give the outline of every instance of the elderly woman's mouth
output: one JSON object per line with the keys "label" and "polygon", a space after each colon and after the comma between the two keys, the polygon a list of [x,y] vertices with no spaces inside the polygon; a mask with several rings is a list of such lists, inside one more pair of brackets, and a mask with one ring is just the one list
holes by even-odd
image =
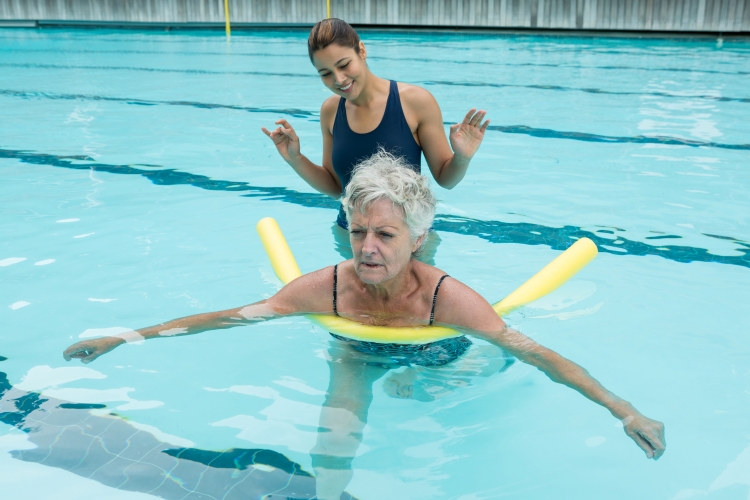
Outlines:
{"label": "elderly woman's mouth", "polygon": [[381,266],[381,264],[374,263],[362,262],[361,265],[367,268],[376,268]]}

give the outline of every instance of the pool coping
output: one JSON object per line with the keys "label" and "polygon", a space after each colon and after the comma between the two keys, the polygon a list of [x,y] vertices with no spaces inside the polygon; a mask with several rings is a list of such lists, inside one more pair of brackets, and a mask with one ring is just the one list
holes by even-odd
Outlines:
{"label": "pool coping", "polygon": [[[497,36],[519,36],[569,38],[634,38],[657,39],[719,39],[750,40],[750,32],[661,31],[556,29],[547,29],[516,27],[509,28],[406,25],[392,25],[352,24],[358,31],[393,33],[432,33],[462,35]],[[0,20],[0,28],[30,28],[39,29],[59,28],[112,29],[181,31],[188,30],[225,30],[225,23],[203,22],[187,22],[183,23],[161,22],[88,21],[54,20]],[[232,23],[232,29],[236,31],[306,31],[313,27],[314,23]]]}

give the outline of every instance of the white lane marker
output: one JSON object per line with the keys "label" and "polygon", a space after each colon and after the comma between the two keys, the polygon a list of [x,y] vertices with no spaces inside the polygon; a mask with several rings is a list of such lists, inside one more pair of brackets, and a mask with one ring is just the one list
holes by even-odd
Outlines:
{"label": "white lane marker", "polygon": [[12,310],[16,310],[24,307],[30,305],[30,303],[25,301],[18,301],[8,307],[12,309]]}
{"label": "white lane marker", "polygon": [[0,260],[0,267],[10,266],[11,265],[27,260],[26,258],[20,258],[15,257],[11,258],[7,258],[2,260]]}
{"label": "white lane marker", "polygon": [[101,298],[103,299],[97,298],[90,298],[87,300],[94,302],[98,302],[107,303],[112,301],[116,301],[118,299],[108,298]]}
{"label": "white lane marker", "polygon": [[44,266],[55,262],[55,259],[48,259],[40,261],[39,261],[34,264],[34,265],[39,266]]}
{"label": "white lane marker", "polygon": [[91,233],[83,234],[75,236],[73,237],[76,238],[84,238],[92,235],[96,233]]}
{"label": "white lane marker", "polygon": [[80,221],[80,219],[76,218],[72,218],[70,219],[66,219],[55,221],[58,223],[70,223]]}

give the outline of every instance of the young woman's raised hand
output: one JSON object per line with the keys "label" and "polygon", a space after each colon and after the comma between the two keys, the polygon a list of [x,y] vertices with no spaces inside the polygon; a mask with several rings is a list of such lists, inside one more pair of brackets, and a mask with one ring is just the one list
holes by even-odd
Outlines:
{"label": "young woman's raised hand", "polygon": [[473,108],[466,114],[464,120],[460,123],[455,124],[450,127],[449,141],[455,154],[468,158],[473,157],[480,145],[483,139],[485,131],[491,120],[482,121],[486,115],[486,111]]}
{"label": "young woman's raised hand", "polygon": [[274,123],[280,126],[270,133],[264,126],[262,130],[274,143],[281,156],[288,162],[296,157],[300,155],[300,143],[299,139],[291,125],[285,119],[280,119]]}

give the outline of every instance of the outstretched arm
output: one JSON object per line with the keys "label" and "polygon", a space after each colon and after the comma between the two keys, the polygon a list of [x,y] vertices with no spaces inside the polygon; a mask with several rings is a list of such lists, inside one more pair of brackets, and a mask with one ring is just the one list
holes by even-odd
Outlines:
{"label": "outstretched arm", "polygon": [[543,372],[552,380],[574,389],[592,401],[606,407],[614,417],[620,420],[626,433],[646,454],[647,458],[657,459],[665,452],[664,425],[660,422],[645,417],[632,404],[609,391],[587,372],[584,368],[553,351],[539,344],[517,331],[505,326],[500,330],[484,337],[508,351],[522,361],[536,367]]}
{"label": "outstretched arm", "polygon": [[269,299],[237,308],[183,317],[153,326],[112,336],[80,341],[67,348],[63,354],[66,361],[76,358],[86,364],[125,343],[151,339],[195,334],[207,331],[231,328],[285,316],[312,313],[331,313],[330,299],[332,292],[332,268],[326,268],[297,278]]}
{"label": "outstretched arm", "polygon": [[104,354],[125,343],[151,339],[195,334],[210,330],[226,329],[269,319],[279,316],[265,300],[257,303],[234,309],[201,314],[180,318],[149,327],[108,337],[84,340],[76,343],[67,348],[63,354],[66,361],[76,358],[87,364]]}
{"label": "outstretched arm", "polygon": [[441,289],[436,309],[435,321],[454,327],[489,341],[512,354],[522,361],[536,367],[543,372],[552,380],[574,389],[592,401],[607,408],[613,416],[621,420],[626,433],[646,454],[647,458],[658,459],[665,451],[664,425],[660,422],[645,417],[633,405],[606,389],[582,367],[532,340],[516,330],[509,328],[482,297],[470,288],[455,280],[447,280]]}

